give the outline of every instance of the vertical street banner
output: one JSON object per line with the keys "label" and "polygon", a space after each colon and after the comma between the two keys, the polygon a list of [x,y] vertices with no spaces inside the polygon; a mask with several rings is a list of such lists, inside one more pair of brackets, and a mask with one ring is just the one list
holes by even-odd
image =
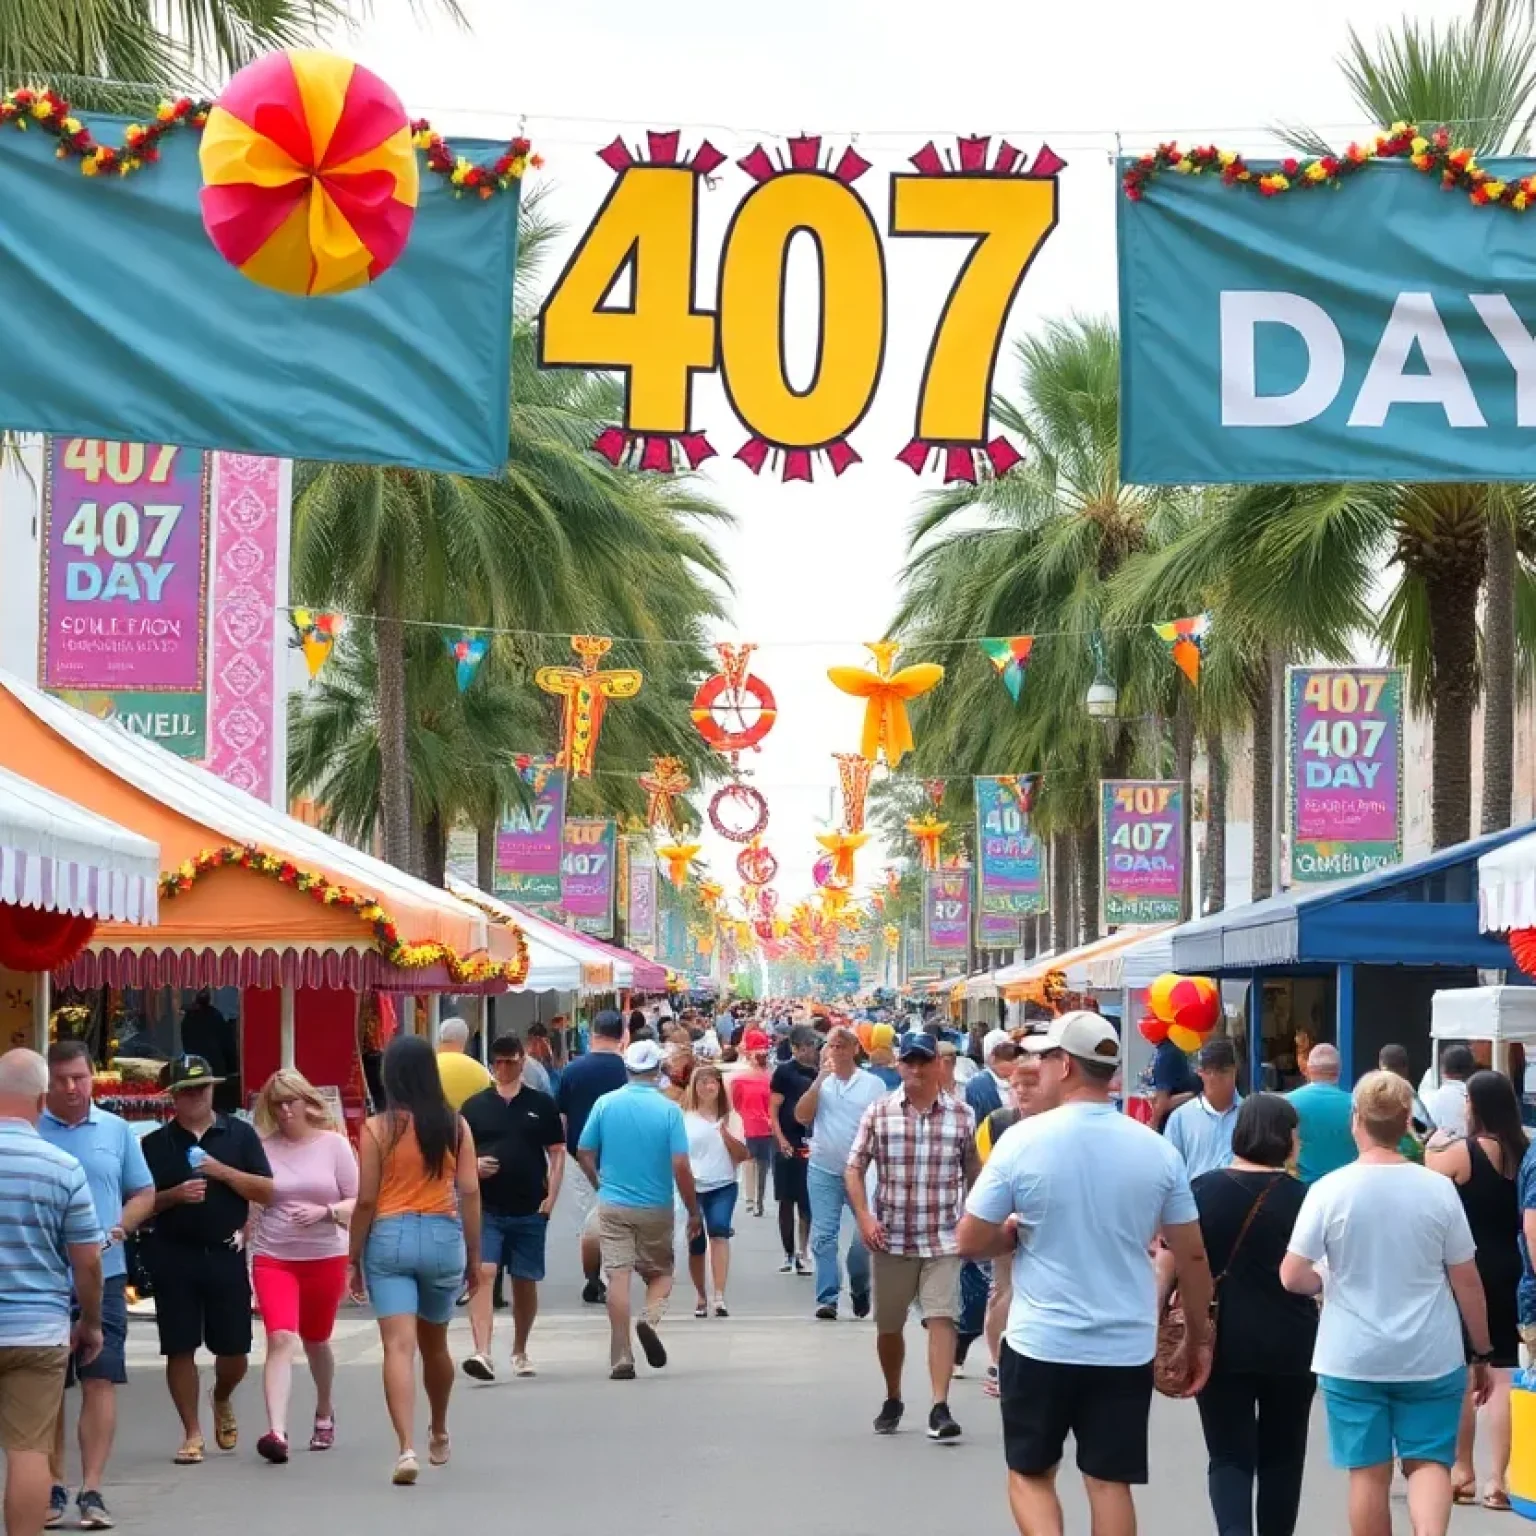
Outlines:
{"label": "vertical street banner", "polygon": [[974,783],[979,852],[979,891],[978,910],[983,923],[990,918],[1010,921],[1016,943],[1020,918],[1047,910],[1047,901],[1040,842],[1032,830],[1030,813],[1033,776],[975,778]]}
{"label": "vertical street banner", "polygon": [[633,946],[643,946],[648,954],[655,944],[657,935],[657,869],[644,839],[630,840],[627,888],[627,942]]}
{"label": "vertical street banner", "polygon": [[947,956],[963,955],[968,952],[971,921],[971,870],[930,870],[924,873],[924,949],[929,960]]}
{"label": "vertical street banner", "polygon": [[1178,920],[1183,886],[1185,793],[1182,781],[1106,780],[1101,781],[1100,832],[1102,873],[1103,919],[1108,926],[1151,924]]}
{"label": "vertical street banner", "polygon": [[157,742],[185,758],[201,759],[207,751],[206,694],[208,528],[207,462],[203,453],[164,444],[121,443],[82,438],[51,438],[48,443],[41,537],[40,669],[42,686],[90,713]]}
{"label": "vertical street banner", "polygon": [[1395,865],[1403,858],[1403,672],[1396,668],[1297,668],[1287,672],[1287,731],[1290,786],[1291,874],[1293,883],[1331,882]]}
{"label": "vertical street banner", "polygon": [[989,950],[1014,949],[1022,943],[1021,921],[1016,918],[993,915],[979,909],[976,918],[976,935],[978,948]]}
{"label": "vertical street banner", "polygon": [[565,822],[560,866],[561,910],[574,920],[574,926],[580,931],[604,939],[611,939],[614,933],[617,850],[617,824],[611,820],[567,818]]}
{"label": "vertical street banner", "polygon": [[533,763],[520,771],[532,797],[526,806],[510,807],[504,812],[497,838],[495,894],[532,908],[558,908],[562,898],[562,836],[565,819],[567,773],[546,763]]}

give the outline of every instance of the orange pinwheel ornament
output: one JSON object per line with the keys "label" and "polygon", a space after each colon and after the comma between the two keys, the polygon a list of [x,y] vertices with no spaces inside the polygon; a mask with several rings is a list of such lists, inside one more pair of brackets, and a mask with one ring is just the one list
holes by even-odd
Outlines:
{"label": "orange pinwheel ornament", "polygon": [[944,667],[934,663],[920,663],[892,671],[900,643],[893,641],[865,643],[877,663],[874,670],[855,667],[835,667],[828,670],[829,679],[841,692],[867,700],[860,751],[865,759],[874,763],[882,756],[893,770],[914,745],[906,704],[937,686],[944,676]]}

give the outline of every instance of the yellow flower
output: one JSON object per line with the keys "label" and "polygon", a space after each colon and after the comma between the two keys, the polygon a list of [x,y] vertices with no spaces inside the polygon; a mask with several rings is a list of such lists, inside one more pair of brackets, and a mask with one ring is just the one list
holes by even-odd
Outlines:
{"label": "yellow flower", "polygon": [[1228,167],[1233,164],[1237,157],[1236,152],[1228,150],[1220,152],[1219,157],[1219,163],[1223,168]]}
{"label": "yellow flower", "polygon": [[99,167],[96,161],[92,158],[86,158],[81,160],[81,171],[83,175],[90,177],[98,174]]}
{"label": "yellow flower", "polygon": [[1304,173],[1307,180],[1314,183],[1321,181],[1326,178],[1326,171],[1320,162],[1313,161],[1307,166]]}
{"label": "yellow flower", "polygon": [[1523,189],[1515,194],[1511,201],[1511,206],[1517,211],[1524,212],[1528,204],[1528,195]]}
{"label": "yellow flower", "polygon": [[1189,174],[1193,168],[1193,164],[1186,156],[1174,164],[1173,169],[1180,174]]}
{"label": "yellow flower", "polygon": [[1407,132],[1409,125],[1405,122],[1399,121],[1393,123],[1389,130],[1389,136],[1393,138],[1400,137]]}
{"label": "yellow flower", "polygon": [[50,111],[50,107],[46,100],[40,99],[32,104],[31,115],[40,120],[48,117]]}
{"label": "yellow flower", "polygon": [[1505,183],[1495,180],[1484,183],[1484,191],[1489,201],[1495,201],[1502,197],[1505,190]]}
{"label": "yellow flower", "polygon": [[428,130],[422,130],[413,136],[414,147],[424,150],[430,147],[434,135]]}
{"label": "yellow flower", "polygon": [[462,186],[471,167],[468,159],[460,156],[451,175],[451,181],[454,186]]}
{"label": "yellow flower", "polygon": [[156,115],[158,120],[162,122],[170,122],[174,116],[174,109],[171,103],[167,102],[162,102],[157,109]]}
{"label": "yellow flower", "polygon": [[1412,141],[1410,146],[1414,156],[1420,156],[1424,154],[1429,147],[1429,141],[1421,136],[1417,136]]}
{"label": "yellow flower", "polygon": [[78,133],[82,126],[79,120],[73,117],[66,117],[62,122],[61,126],[63,131],[72,135]]}

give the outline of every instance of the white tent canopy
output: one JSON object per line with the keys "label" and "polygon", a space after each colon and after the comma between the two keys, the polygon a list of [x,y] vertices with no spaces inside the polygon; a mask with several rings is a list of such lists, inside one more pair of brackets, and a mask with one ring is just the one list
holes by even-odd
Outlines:
{"label": "white tent canopy", "polygon": [[1432,997],[1431,1036],[1433,1040],[1473,1040],[1499,1042],[1536,1040],[1536,988],[1512,986],[1488,986],[1435,991]]}
{"label": "white tent canopy", "polygon": [[156,843],[14,774],[0,768],[0,902],[135,924],[152,924],[157,921],[160,854]]}
{"label": "white tent canopy", "polygon": [[1536,832],[1509,842],[1480,857],[1478,861],[1478,885],[1480,928],[1488,933],[1536,926]]}

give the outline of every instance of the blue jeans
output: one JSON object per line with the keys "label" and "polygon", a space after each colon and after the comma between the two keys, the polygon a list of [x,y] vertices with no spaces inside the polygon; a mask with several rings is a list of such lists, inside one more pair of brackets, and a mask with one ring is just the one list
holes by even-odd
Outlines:
{"label": "blue jeans", "polygon": [[[842,1216],[848,1201],[843,1176],[826,1171],[812,1163],[806,1171],[811,1211],[811,1247],[814,1261],[817,1304],[836,1306],[840,1291],[838,1250]],[[870,1258],[862,1238],[855,1229],[847,1254],[848,1285],[854,1297],[867,1297],[870,1292]]]}

